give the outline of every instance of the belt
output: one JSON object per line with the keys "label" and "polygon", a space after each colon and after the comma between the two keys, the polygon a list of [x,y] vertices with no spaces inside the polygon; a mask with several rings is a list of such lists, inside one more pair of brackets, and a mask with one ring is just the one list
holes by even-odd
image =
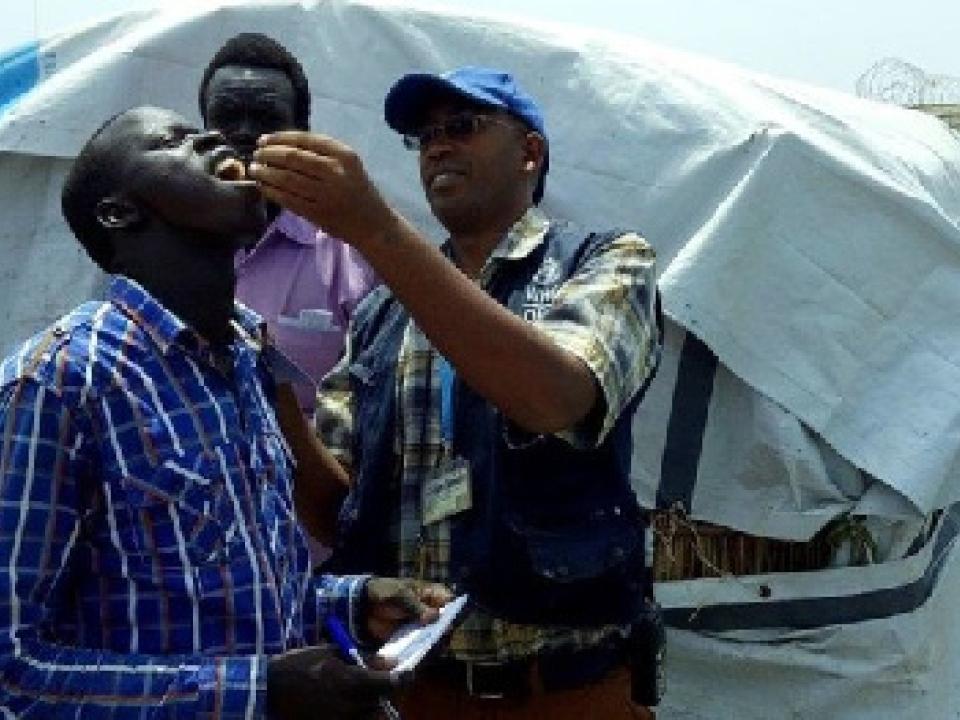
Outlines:
{"label": "belt", "polygon": [[538,692],[551,692],[576,688],[598,682],[613,670],[626,663],[626,652],[621,643],[614,645],[608,643],[583,649],[550,651],[533,656],[500,662],[464,661],[442,657],[422,668],[424,676],[442,680],[473,698],[493,700],[510,699],[522,699]]}

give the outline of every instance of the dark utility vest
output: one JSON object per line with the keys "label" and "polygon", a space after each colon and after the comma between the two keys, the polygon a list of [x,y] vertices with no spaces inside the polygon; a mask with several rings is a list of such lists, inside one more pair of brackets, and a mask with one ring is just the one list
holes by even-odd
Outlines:
{"label": "dark utility vest", "polygon": [[[454,452],[470,461],[473,487],[473,508],[451,518],[451,582],[494,615],[512,622],[585,626],[607,623],[629,623],[640,611],[644,598],[651,595],[650,571],[646,561],[647,521],[629,485],[630,419],[643,391],[637,393],[601,446],[593,450],[576,450],[557,438],[545,435],[523,444],[514,442],[518,430],[508,422],[498,410],[457,379],[453,391]],[[361,305],[354,316],[351,341],[359,351],[350,369],[354,401],[354,442],[355,484],[341,511],[332,569],[341,572],[397,573],[396,542],[390,535],[399,501],[397,489],[398,461],[395,453],[396,363],[409,314],[386,288],[380,286]],[[521,318],[536,311],[537,302],[550,298],[550,288],[564,281],[600,247],[621,233],[585,234],[566,224],[552,224],[547,240],[523,260],[504,260],[487,292]]]}

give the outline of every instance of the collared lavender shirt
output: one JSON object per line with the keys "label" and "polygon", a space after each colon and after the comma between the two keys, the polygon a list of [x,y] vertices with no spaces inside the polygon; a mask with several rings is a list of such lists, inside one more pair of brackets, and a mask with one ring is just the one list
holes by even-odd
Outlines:
{"label": "collared lavender shirt", "polygon": [[[236,257],[237,282],[236,297],[263,317],[270,333],[281,350],[314,380],[319,381],[335,364],[342,352],[349,319],[355,307],[378,281],[372,269],[356,250],[285,209],[268,228],[259,243],[250,252],[242,251]],[[305,384],[295,387],[300,406],[310,417],[314,413],[315,389]]]}

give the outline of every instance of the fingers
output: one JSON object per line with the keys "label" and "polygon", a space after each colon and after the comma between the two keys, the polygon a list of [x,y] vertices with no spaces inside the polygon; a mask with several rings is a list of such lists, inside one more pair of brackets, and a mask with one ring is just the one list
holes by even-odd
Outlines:
{"label": "fingers", "polygon": [[298,148],[313,153],[341,158],[352,155],[352,151],[349,146],[330,136],[312,132],[299,130],[287,130],[261,136],[258,140],[258,147],[264,149],[276,146],[285,146],[291,148]]}
{"label": "fingers", "polygon": [[276,145],[260,148],[255,151],[250,170],[252,178],[259,181],[270,181],[270,170],[286,170],[298,175],[321,180],[336,176],[344,164],[342,159],[336,156],[290,146],[281,146]]}
{"label": "fingers", "polygon": [[389,616],[398,620],[415,620],[429,612],[430,608],[421,600],[417,592],[417,582],[413,580],[401,580],[397,578],[374,578],[371,582],[371,586],[376,588],[380,592],[372,591],[371,597],[375,598],[379,594],[382,609],[389,612]]}
{"label": "fingers", "polygon": [[436,620],[442,607],[453,599],[453,593],[445,585],[413,580],[406,580],[406,587],[411,591],[418,602],[415,607],[411,604],[406,607],[410,612],[417,611],[416,617],[423,623],[431,622]]}
{"label": "fingers", "polygon": [[[252,178],[257,181],[262,190],[271,189],[294,194],[306,200],[314,200],[324,185],[324,180],[316,175],[312,175],[281,165],[268,165],[255,161],[250,165],[249,173]],[[313,171],[320,172],[315,167]]]}
{"label": "fingers", "polygon": [[324,194],[330,194],[330,182],[341,174],[339,162],[333,159],[297,148],[284,146],[270,146],[256,151],[249,169],[249,176],[258,182],[261,192],[269,199],[299,214],[310,217],[319,211],[318,202],[324,198]]}
{"label": "fingers", "polygon": [[436,612],[435,608],[431,608],[420,599],[412,586],[408,584],[404,584],[393,598],[393,603],[402,613],[401,618],[418,619],[422,621],[427,621],[434,616]]}
{"label": "fingers", "polygon": [[452,600],[454,596],[451,590],[445,586],[437,583],[420,583],[417,588],[417,592],[421,601],[432,608],[440,608]]}
{"label": "fingers", "polygon": [[316,216],[317,206],[312,200],[282,189],[266,185],[261,185],[260,189],[262,194],[269,200],[291,211],[296,214],[319,223]]}
{"label": "fingers", "polygon": [[388,670],[375,669],[356,666],[349,666],[345,669],[346,683],[351,695],[356,698],[371,697],[375,698],[388,695],[396,688],[396,680]]}
{"label": "fingers", "polygon": [[389,671],[397,665],[397,660],[386,658],[374,653],[365,658],[368,667],[374,670]]}
{"label": "fingers", "polygon": [[373,578],[368,582],[367,589],[372,606],[373,615],[384,620],[418,620],[423,623],[435,620],[438,615],[438,609],[452,598],[452,594],[445,586],[435,583],[426,583],[410,579],[382,578]]}
{"label": "fingers", "polygon": [[361,243],[379,235],[392,219],[391,211],[370,180],[358,155],[349,147],[330,137],[292,131],[263,137],[249,169],[249,176],[256,181],[263,195],[269,200],[309,220],[329,233],[351,244]]}
{"label": "fingers", "polygon": [[292,650],[270,658],[267,668],[267,699],[269,716],[291,720],[312,719],[318,716],[344,718],[375,717],[379,699],[392,693],[399,684],[399,679],[387,671],[368,669],[347,663],[336,656],[336,650],[329,644]]}

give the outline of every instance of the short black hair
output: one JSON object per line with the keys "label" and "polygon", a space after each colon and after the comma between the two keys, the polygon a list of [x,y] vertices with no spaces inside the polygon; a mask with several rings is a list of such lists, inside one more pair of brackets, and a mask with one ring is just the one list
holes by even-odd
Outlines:
{"label": "short black hair", "polygon": [[298,129],[309,130],[309,123],[311,99],[308,82],[302,67],[293,55],[283,46],[271,38],[261,33],[241,33],[231,38],[216,52],[204,72],[200,84],[198,98],[200,113],[205,125],[207,121],[206,112],[208,84],[216,70],[225,66],[244,66],[278,70],[286,74],[290,80],[295,93],[295,103],[294,107],[295,121]]}
{"label": "short black hair", "polygon": [[61,195],[61,207],[63,215],[73,233],[86,250],[90,258],[104,271],[111,272],[113,251],[110,235],[98,220],[98,204],[105,198],[114,193],[121,183],[120,149],[109,143],[101,142],[102,136],[129,111],[123,111],[111,117],[97,129],[83,147],[74,161],[65,178]]}

